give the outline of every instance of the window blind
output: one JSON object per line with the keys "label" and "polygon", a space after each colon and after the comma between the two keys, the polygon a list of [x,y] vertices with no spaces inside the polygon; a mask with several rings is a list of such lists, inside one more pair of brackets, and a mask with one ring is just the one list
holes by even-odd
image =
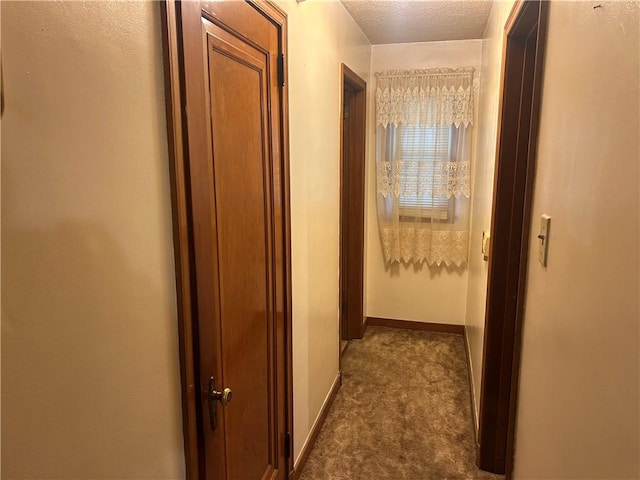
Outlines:
{"label": "window blind", "polygon": [[450,201],[446,196],[432,196],[435,176],[440,175],[440,171],[436,168],[438,163],[450,161],[454,145],[453,138],[454,127],[450,126],[439,126],[409,125],[401,127],[400,138],[401,157],[403,166],[400,180],[403,187],[399,198],[399,205],[401,212],[406,215],[427,217],[445,220],[449,217]]}

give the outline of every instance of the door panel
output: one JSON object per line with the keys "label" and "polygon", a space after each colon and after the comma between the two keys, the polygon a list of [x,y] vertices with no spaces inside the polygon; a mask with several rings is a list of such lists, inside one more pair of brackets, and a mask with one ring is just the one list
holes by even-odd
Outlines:
{"label": "door panel", "polygon": [[224,410],[228,478],[262,478],[269,463],[269,388],[271,383],[267,367],[270,363],[271,288],[270,249],[267,221],[269,217],[270,193],[267,189],[269,154],[267,137],[268,124],[262,108],[266,93],[266,55],[234,39],[224,31],[204,20],[208,43],[209,85],[211,100],[211,135],[212,139],[218,252],[218,271],[220,294],[220,332],[223,348],[219,353],[223,373],[221,385],[232,388],[234,399]]}
{"label": "door panel", "polygon": [[361,338],[364,332],[363,324],[364,240],[365,133],[366,115],[365,107],[366,93],[366,83],[343,63],[342,68],[343,114],[341,129],[342,146],[341,159],[341,225],[340,266],[341,340]]}
{"label": "door panel", "polygon": [[[252,6],[243,2],[183,2],[181,7],[184,51],[187,117],[197,308],[197,363],[201,420],[202,466],[207,479],[242,479],[285,478],[286,470],[283,442],[286,425],[285,363],[286,359],[284,312],[286,301],[283,209],[280,98],[277,70],[279,50],[279,29]],[[217,428],[211,429],[208,387],[211,376],[215,378],[217,391],[227,387],[234,393],[228,406],[215,401]]]}

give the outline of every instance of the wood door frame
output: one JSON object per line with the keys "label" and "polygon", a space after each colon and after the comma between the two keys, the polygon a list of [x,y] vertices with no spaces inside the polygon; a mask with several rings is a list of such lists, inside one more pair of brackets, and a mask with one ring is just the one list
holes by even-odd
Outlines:
{"label": "wood door frame", "polygon": [[540,111],[542,78],[549,6],[547,1],[531,0],[519,0],[514,6],[506,23],[503,56],[495,175],[486,309],[479,421],[477,464],[482,469],[497,473],[506,473],[506,478],[510,480],[513,467],[516,413],[530,236],[532,205]]}
{"label": "wood door frame", "polygon": [[[162,26],[167,129],[169,160],[178,322],[178,335],[181,387],[184,448],[187,480],[196,480],[202,478],[203,468],[203,439],[200,431],[196,383],[196,356],[194,346],[198,341],[195,333],[196,317],[193,234],[188,185],[189,179],[187,130],[186,126],[184,72],[178,5],[177,0],[165,0],[159,3]],[[280,49],[283,56],[282,70],[283,85],[281,90],[282,134],[282,174],[284,242],[285,323],[285,359],[286,421],[288,428],[288,438],[283,439],[285,448],[288,452],[286,478],[293,472],[293,390],[291,260],[289,137],[287,60],[287,15],[269,0],[251,0],[251,4],[279,28]]]}
{"label": "wood door frame", "polygon": [[[366,183],[365,167],[366,163],[365,153],[366,149],[366,82],[342,62],[341,67],[340,137],[340,268],[339,276],[340,328],[340,340],[346,340],[362,338],[365,329],[364,320],[364,218]],[[351,92],[351,101],[349,107],[349,158],[345,158],[344,131],[344,95],[347,90]],[[345,280],[356,287],[345,292],[344,284]],[[349,169],[350,175],[344,174],[348,165],[358,167]],[[349,197],[351,201],[346,201],[345,197]],[[347,267],[342,267],[346,261]]]}

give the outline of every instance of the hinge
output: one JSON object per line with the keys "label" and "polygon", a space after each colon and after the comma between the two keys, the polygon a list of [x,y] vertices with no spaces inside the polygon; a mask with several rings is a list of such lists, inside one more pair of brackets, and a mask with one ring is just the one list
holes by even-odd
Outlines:
{"label": "hinge", "polygon": [[280,85],[281,86],[285,86],[285,77],[284,58],[284,54],[279,54],[278,57],[278,81]]}
{"label": "hinge", "polygon": [[291,456],[291,436],[289,432],[286,432],[284,436],[284,452],[285,458],[290,458]]}

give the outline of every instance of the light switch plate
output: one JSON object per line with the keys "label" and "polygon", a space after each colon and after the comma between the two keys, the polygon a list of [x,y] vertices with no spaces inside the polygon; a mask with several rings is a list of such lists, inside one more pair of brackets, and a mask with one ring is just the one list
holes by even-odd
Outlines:
{"label": "light switch plate", "polygon": [[538,260],[542,265],[546,267],[547,265],[548,250],[549,238],[550,222],[551,218],[547,215],[541,215],[540,231],[538,237],[539,245]]}
{"label": "light switch plate", "polygon": [[482,247],[481,252],[483,256],[484,261],[488,261],[489,256],[490,244],[490,235],[489,231],[483,231],[482,242]]}

